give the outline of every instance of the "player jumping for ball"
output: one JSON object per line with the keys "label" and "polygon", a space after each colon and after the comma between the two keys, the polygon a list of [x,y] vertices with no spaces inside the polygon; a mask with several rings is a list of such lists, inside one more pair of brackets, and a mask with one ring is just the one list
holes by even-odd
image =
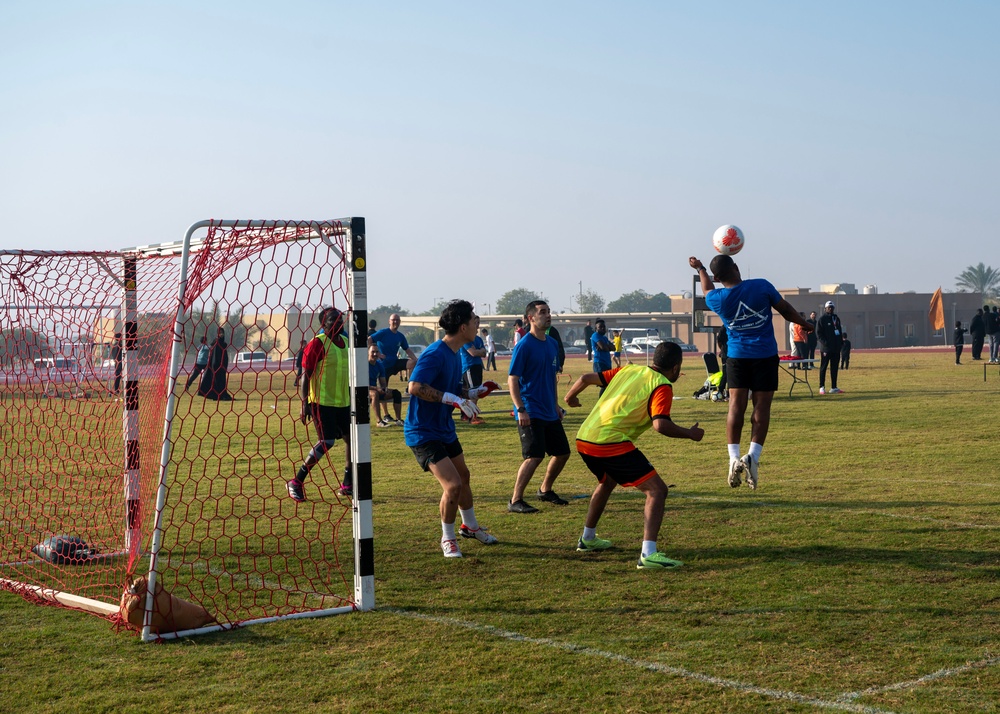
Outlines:
{"label": "player jumping for ball", "polygon": [[441,547],[445,558],[462,558],[455,532],[456,513],[460,511],[462,520],[460,535],[488,545],[496,544],[499,540],[479,525],[475,514],[468,467],[456,431],[452,411],[457,406],[470,420],[479,413],[475,400],[500,387],[496,382],[486,382],[480,387],[468,390],[462,383],[461,359],[458,353],[462,346],[474,339],[479,327],[479,319],[468,300],[456,300],[449,303],[441,313],[439,324],[445,331],[445,337],[424,350],[412,370],[408,387],[410,398],[404,429],[405,443],[410,447],[422,469],[431,472],[439,482],[443,491],[439,506],[442,528]]}
{"label": "player jumping for ball", "polygon": [[602,550],[611,547],[612,542],[596,536],[597,524],[616,485],[636,487],[646,495],[642,548],[637,567],[641,569],[675,569],[683,564],[658,551],[657,544],[668,488],[653,466],[635,445],[636,439],[652,426],[655,431],[669,437],[701,441],[704,431],[695,423],[690,429],[673,424],[669,416],[673,397],[672,385],[680,375],[683,354],[678,344],[666,342],[657,345],[651,367],[630,364],[604,372],[583,374],[563,397],[570,407],[580,407],[578,396],[588,385],[607,387],[577,434],[577,451],[599,482],[591,497],[584,530],[576,549],[580,551]]}
{"label": "player jumping for ball", "polygon": [[[751,489],[755,489],[758,481],[758,465],[769,428],[771,404],[779,382],[779,364],[778,349],[772,326],[772,307],[788,321],[802,326],[808,334],[815,329],[777,291],[771,283],[763,279],[743,280],[738,267],[730,256],[718,255],[711,262],[712,278],[698,257],[689,257],[689,263],[698,273],[707,304],[723,320],[728,336],[727,378],[730,398],[727,422],[727,435],[729,459],[728,482],[733,489],[741,485],[741,474]],[[740,457],[740,443],[748,399],[752,393],[753,406],[751,425],[751,441],[748,453]],[[716,289],[714,281],[719,281],[723,287]]]}

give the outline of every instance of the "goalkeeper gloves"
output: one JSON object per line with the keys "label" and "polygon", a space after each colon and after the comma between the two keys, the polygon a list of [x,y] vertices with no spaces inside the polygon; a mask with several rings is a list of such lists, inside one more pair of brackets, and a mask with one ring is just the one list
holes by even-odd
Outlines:
{"label": "goalkeeper gloves", "polygon": [[486,381],[480,386],[468,391],[470,399],[479,399],[487,396],[493,392],[500,389],[500,385],[494,381]]}
{"label": "goalkeeper gloves", "polygon": [[463,399],[451,393],[446,392],[442,394],[441,402],[459,408],[464,416],[471,419],[479,414],[480,410],[474,401],[467,399]]}

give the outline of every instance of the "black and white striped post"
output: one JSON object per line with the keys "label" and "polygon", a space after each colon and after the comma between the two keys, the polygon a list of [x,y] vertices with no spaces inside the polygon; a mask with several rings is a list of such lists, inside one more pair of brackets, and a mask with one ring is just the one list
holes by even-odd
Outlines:
{"label": "black and white striped post", "polygon": [[122,353],[122,369],[124,402],[123,417],[123,431],[125,452],[124,475],[124,495],[126,507],[126,523],[125,546],[130,564],[137,559],[141,551],[140,450],[139,444],[138,343],[137,258],[133,255],[123,257],[123,324],[122,334],[123,344],[117,345]]}

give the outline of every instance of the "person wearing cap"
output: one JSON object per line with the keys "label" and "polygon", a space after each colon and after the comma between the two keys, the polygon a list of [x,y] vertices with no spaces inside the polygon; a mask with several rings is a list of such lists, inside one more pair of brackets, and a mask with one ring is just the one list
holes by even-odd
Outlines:
{"label": "person wearing cap", "polygon": [[320,313],[321,331],[308,343],[303,351],[301,389],[302,400],[299,417],[303,424],[313,422],[318,439],[293,479],[287,482],[288,495],[296,502],[305,502],[304,481],[339,437],[345,442],[345,466],[340,492],[344,496],[352,496],[352,476],[350,468],[350,411],[349,350],[347,337],[344,331],[344,315],[336,307],[328,307]]}
{"label": "person wearing cap", "polygon": [[[727,376],[729,391],[729,408],[726,428],[729,457],[728,483],[733,489],[741,485],[741,474],[751,489],[756,489],[758,478],[758,465],[770,424],[771,403],[779,382],[779,365],[778,348],[772,324],[772,308],[788,321],[802,325],[808,334],[814,328],[777,291],[769,281],[762,279],[743,280],[738,267],[730,256],[718,255],[711,261],[712,277],[699,259],[689,257],[689,265],[697,271],[707,306],[722,318],[728,334]],[[752,395],[751,441],[748,453],[740,457],[740,443],[747,405]],[[715,281],[721,282],[723,287],[716,289]]]}
{"label": "person wearing cap", "polygon": [[[837,386],[838,374],[843,343],[843,330],[840,319],[835,313],[835,304],[831,301],[827,301],[824,306],[824,314],[820,316],[816,326],[817,346],[820,352],[819,395],[843,393]],[[828,393],[825,388],[826,378],[828,366],[830,371],[831,388]]]}

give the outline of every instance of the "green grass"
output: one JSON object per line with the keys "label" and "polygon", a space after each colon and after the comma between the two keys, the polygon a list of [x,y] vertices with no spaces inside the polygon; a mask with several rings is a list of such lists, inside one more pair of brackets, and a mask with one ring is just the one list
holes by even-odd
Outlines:
{"label": "green grass", "polygon": [[[403,445],[401,429],[373,429],[377,611],[370,613],[274,624],[151,647],[93,617],[55,608],[34,606],[0,591],[0,711],[613,711],[617,712],[1000,711],[1000,558],[994,410],[1000,385],[995,367],[984,385],[980,367],[955,367],[945,354],[856,354],[840,381],[843,396],[776,398],[757,492],[729,489],[725,482],[725,405],[687,399],[674,401],[673,419],[686,426],[697,420],[707,433],[701,444],[647,434],[639,444],[672,488],[660,540],[661,550],[687,564],[676,573],[636,571],[643,497],[632,489],[616,491],[597,531],[616,546],[599,554],[575,552],[593,479],[574,454],[556,488],[572,502],[528,517],[505,512],[520,456],[512,420],[495,414],[484,427],[458,426],[473,477],[478,519],[502,540],[496,547],[463,541],[464,559],[446,561],[439,552],[438,486]],[[705,378],[699,361],[692,360],[677,387],[678,396],[689,396]],[[583,409],[570,412],[566,429],[572,437],[597,393],[590,389]],[[237,500],[220,518],[242,522],[247,516]],[[576,373],[588,363],[572,359],[567,370]]]}

